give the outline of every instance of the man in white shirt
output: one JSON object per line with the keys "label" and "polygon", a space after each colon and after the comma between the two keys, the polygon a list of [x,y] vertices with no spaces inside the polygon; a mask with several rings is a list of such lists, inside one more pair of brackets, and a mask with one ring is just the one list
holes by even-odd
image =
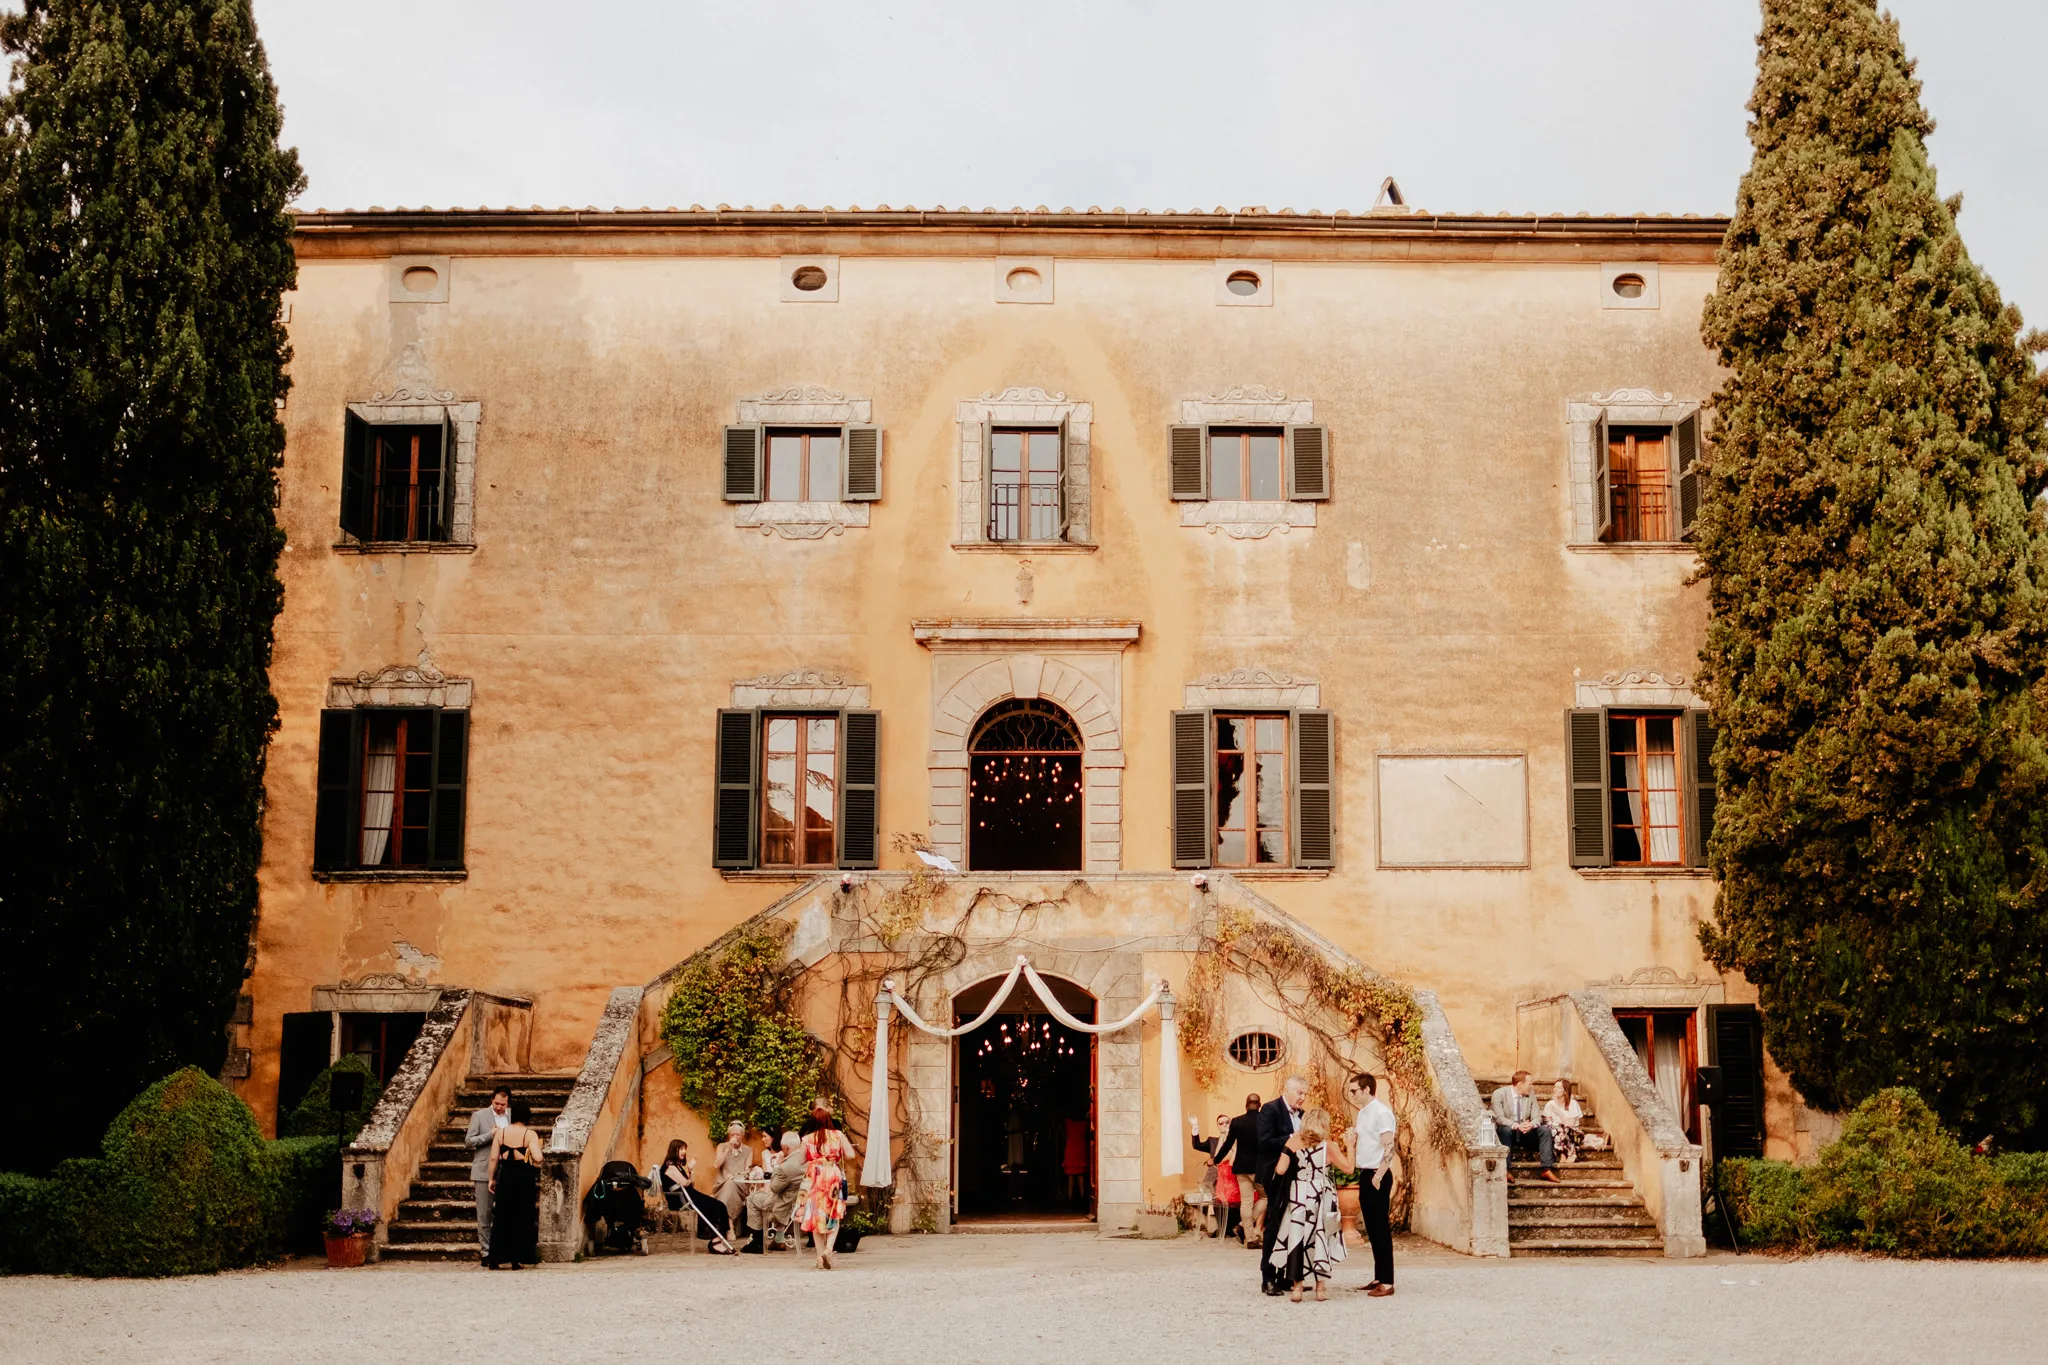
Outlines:
{"label": "man in white shirt", "polygon": [[1393,1179],[1391,1169],[1396,1154],[1398,1122],[1391,1108],[1377,1096],[1377,1078],[1360,1072],[1346,1086],[1347,1099],[1358,1107],[1353,1136],[1353,1160],[1358,1175],[1360,1198],[1360,1223],[1373,1251],[1374,1275],[1364,1292],[1375,1297],[1391,1296],[1394,1291],[1390,1206]]}

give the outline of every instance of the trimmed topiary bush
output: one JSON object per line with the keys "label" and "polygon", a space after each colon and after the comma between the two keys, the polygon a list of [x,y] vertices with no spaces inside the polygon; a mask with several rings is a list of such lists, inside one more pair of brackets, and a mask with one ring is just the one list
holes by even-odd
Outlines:
{"label": "trimmed topiary bush", "polygon": [[61,1162],[49,1182],[36,1259],[44,1270],[95,1276],[160,1276],[209,1272],[255,1262],[269,1252],[280,1228],[278,1166],[246,1105],[211,1077],[189,1066],[147,1089],[116,1117],[103,1138],[104,1157]]}
{"label": "trimmed topiary bush", "polygon": [[[380,1098],[383,1087],[362,1057],[351,1054],[341,1058],[315,1078],[303,1097],[281,1125],[279,1137],[284,1138],[335,1136],[345,1142],[352,1141],[364,1125]],[[336,1073],[356,1073],[364,1077],[362,1102],[358,1108],[338,1114],[330,1103],[331,1079]]]}
{"label": "trimmed topiary bush", "polygon": [[1814,1167],[1800,1168],[1776,1161],[1732,1160],[1721,1163],[1722,1186],[1745,1246],[1793,1251],[1844,1249],[1906,1257],[2048,1256],[2048,1153],[2018,1153],[1991,1159],[1977,1158],[1942,1128],[1933,1113],[1913,1091],[1894,1088],[1873,1095],[1850,1116],[1839,1139],[1822,1150]]}

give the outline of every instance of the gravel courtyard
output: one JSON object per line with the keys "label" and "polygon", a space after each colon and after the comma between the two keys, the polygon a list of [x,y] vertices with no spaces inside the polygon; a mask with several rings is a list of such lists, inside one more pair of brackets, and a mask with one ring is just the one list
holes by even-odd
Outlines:
{"label": "gravel courtyard", "polygon": [[1382,1301],[1355,1292],[1368,1276],[1357,1256],[1344,1265],[1330,1303],[1261,1299],[1249,1252],[1189,1237],[1165,1244],[1079,1235],[873,1238],[831,1273],[814,1272],[790,1257],[649,1256],[512,1272],[390,1265],[337,1273],[308,1261],[279,1269],[164,1282],[0,1279],[0,1361],[329,1362],[466,1360],[482,1349],[508,1361],[789,1360],[804,1356],[841,1361],[1182,1361],[1250,1348],[1345,1364],[1502,1359],[1502,1331],[1513,1332],[1521,1361],[2038,1361],[2048,1334],[2048,1263],[1895,1263],[1836,1257],[1799,1261],[1720,1255],[1701,1261],[1473,1261],[1406,1240],[1398,1254],[1400,1293]]}

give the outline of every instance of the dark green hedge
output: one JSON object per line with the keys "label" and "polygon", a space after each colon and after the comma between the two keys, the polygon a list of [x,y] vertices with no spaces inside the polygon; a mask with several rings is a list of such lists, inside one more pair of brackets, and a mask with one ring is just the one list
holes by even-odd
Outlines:
{"label": "dark green hedge", "polygon": [[1911,1089],[1890,1089],[1873,1096],[1853,1112],[1840,1138],[1822,1150],[1813,1167],[1797,1167],[1783,1162],[1735,1159],[1720,1164],[1722,1186],[1746,1247],[1796,1251],[1840,1249],[1910,1257],[2048,1256],[2048,1153],[2013,1153],[1989,1159],[1976,1157],[1941,1127],[1932,1112]]}
{"label": "dark green hedge", "polygon": [[339,1141],[334,1135],[264,1141],[247,1106],[207,1075],[189,1067],[145,1090],[108,1128],[101,1157],[65,1160],[47,1180],[0,1174],[0,1268],[98,1276],[160,1276],[209,1272],[251,1264],[292,1252],[318,1252],[321,1220],[339,1196]]}

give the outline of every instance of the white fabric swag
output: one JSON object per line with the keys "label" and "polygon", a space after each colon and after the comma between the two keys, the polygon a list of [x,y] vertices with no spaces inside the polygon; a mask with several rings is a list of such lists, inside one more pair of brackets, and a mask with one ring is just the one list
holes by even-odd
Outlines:
{"label": "white fabric swag", "polygon": [[1026,958],[1020,955],[980,1015],[968,1023],[954,1028],[939,1028],[921,1018],[910,1004],[896,993],[893,980],[884,980],[876,998],[876,1024],[866,1152],[860,1182],[863,1186],[880,1187],[893,1183],[891,1155],[891,1110],[888,1084],[889,1020],[892,1007],[909,1023],[932,1037],[951,1039],[971,1033],[986,1024],[1008,1000],[1021,975],[1054,1018],[1070,1029],[1096,1035],[1116,1033],[1139,1022],[1156,1004],[1160,1009],[1160,1151],[1162,1175],[1175,1176],[1183,1173],[1182,1152],[1178,1138],[1180,1099],[1178,1048],[1171,991],[1164,980],[1159,981],[1141,1003],[1123,1019],[1112,1023],[1085,1023],[1068,1012]]}

